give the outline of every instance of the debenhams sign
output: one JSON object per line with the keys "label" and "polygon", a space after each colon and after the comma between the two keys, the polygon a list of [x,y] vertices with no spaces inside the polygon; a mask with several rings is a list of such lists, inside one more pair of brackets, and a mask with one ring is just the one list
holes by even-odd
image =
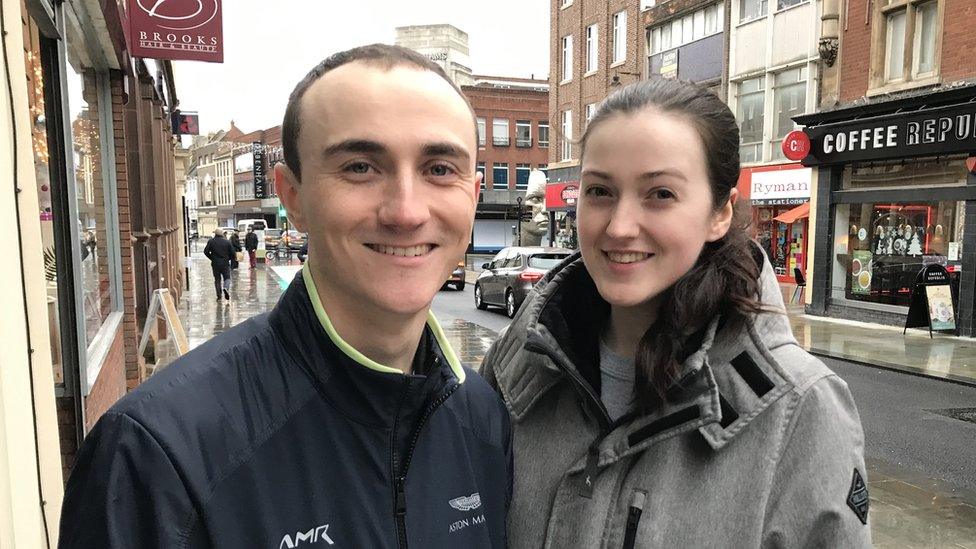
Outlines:
{"label": "debenhams sign", "polygon": [[802,162],[807,166],[848,162],[976,152],[976,104],[964,104],[928,110],[923,112],[874,117],[864,121],[849,123],[838,123],[808,128],[804,130],[811,140],[811,152]]}

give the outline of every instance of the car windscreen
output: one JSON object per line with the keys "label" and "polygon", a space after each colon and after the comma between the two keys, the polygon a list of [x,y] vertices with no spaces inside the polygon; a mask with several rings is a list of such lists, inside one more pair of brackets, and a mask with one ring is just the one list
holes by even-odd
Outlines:
{"label": "car windscreen", "polygon": [[537,269],[550,269],[556,266],[568,256],[567,254],[560,254],[545,253],[541,254],[535,254],[528,257],[528,266]]}
{"label": "car windscreen", "polygon": [[266,229],[265,232],[265,236],[268,237],[277,237],[281,236],[281,229]]}

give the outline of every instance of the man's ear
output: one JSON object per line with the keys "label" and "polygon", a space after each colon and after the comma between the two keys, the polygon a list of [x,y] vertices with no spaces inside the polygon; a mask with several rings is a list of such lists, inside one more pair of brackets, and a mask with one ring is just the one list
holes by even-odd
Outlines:
{"label": "man's ear", "polygon": [[738,197],[738,189],[731,189],[728,201],[717,210],[713,214],[710,233],[708,239],[709,242],[714,242],[724,237],[727,233],[731,225],[734,215],[734,207]]}
{"label": "man's ear", "polygon": [[301,202],[299,198],[300,186],[297,176],[293,173],[291,169],[282,162],[275,165],[275,183],[276,189],[279,199],[287,211],[287,216],[290,223],[299,231],[305,232],[304,215]]}
{"label": "man's ear", "polygon": [[474,181],[475,189],[475,203],[477,203],[479,199],[482,186],[482,182],[485,174],[479,171],[476,171],[476,176]]}

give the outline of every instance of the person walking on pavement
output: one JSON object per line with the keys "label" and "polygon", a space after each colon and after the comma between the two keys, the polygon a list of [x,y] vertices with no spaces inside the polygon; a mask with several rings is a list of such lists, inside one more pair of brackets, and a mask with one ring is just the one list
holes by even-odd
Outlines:
{"label": "person walking on pavement", "polygon": [[515,436],[515,485],[508,532],[511,547],[871,547],[863,432],[854,400],[845,382],[799,345],[793,335],[772,264],[748,235],[748,218],[735,211],[739,173],[739,133],[734,115],[715,93],[689,82],[654,78],[622,88],[603,101],[582,135],[580,196],[576,206],[580,252],[546,274],[483,361],[482,373],[503,396],[513,416]]}
{"label": "person walking on pavement", "polygon": [[248,253],[250,268],[253,269],[256,267],[256,251],[258,247],[258,238],[252,227],[248,227],[244,242],[244,246]]}
{"label": "person walking on pavement", "polygon": [[179,358],[124,397],[99,419],[80,450],[65,492],[60,534],[61,548],[327,547],[506,548],[505,524],[512,486],[511,425],[504,403],[482,378],[459,362],[429,306],[470,240],[482,177],[476,169],[477,133],[473,109],[442,68],[419,53],[397,46],[371,45],[335,54],[316,66],[292,91],[282,125],[283,162],[274,167],[278,193],[292,223],[308,235],[310,255],[273,310],[237,325]]}
{"label": "person walking on pavement", "polygon": [[230,266],[232,270],[236,270],[239,266],[238,253],[242,252],[243,248],[239,237],[237,232],[233,231],[229,239],[232,246],[235,252],[231,260]]}
{"label": "person walking on pavement", "polygon": [[220,301],[222,297],[227,300],[230,300],[229,287],[230,289],[231,262],[235,254],[234,246],[225,238],[223,230],[218,228],[214,232],[214,236],[208,241],[203,253],[211,262],[217,301]]}

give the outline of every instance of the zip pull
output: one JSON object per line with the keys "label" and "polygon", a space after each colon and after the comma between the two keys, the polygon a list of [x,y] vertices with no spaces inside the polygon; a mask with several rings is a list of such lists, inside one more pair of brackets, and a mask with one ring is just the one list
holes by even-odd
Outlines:
{"label": "zip pull", "polygon": [[579,491],[579,495],[588,499],[592,498],[593,489],[598,471],[599,451],[598,446],[599,438],[598,441],[589,447],[586,464],[580,482]]}
{"label": "zip pull", "polygon": [[405,481],[405,477],[398,477],[395,482],[395,513],[398,518],[405,516],[406,512]]}
{"label": "zip pull", "polygon": [[633,549],[636,542],[636,535],[646,498],[646,492],[635,490],[632,495],[630,508],[628,512],[625,535],[623,545],[623,549]]}

